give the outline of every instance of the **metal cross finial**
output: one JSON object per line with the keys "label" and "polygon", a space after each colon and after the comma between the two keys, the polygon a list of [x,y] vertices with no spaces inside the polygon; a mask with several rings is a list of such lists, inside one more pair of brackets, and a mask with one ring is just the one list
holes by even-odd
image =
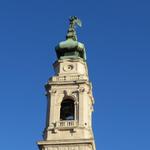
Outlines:
{"label": "metal cross finial", "polygon": [[69,22],[70,20],[70,26],[74,28],[76,24],[81,27],[82,25],[81,20],[75,16],[71,16],[73,17],[70,17]]}
{"label": "metal cross finial", "polygon": [[66,38],[69,39],[70,38],[76,41],[77,41],[77,37],[75,29],[76,25],[80,26],[81,28],[82,25],[81,20],[75,16],[73,16],[69,18],[70,23],[68,31]]}

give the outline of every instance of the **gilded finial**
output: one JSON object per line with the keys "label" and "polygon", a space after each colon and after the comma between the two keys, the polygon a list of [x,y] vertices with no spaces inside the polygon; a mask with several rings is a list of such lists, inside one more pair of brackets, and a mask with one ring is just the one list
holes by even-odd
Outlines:
{"label": "gilded finial", "polygon": [[70,23],[68,31],[66,38],[66,39],[70,39],[68,38],[75,40],[73,41],[77,41],[77,37],[75,29],[76,25],[80,26],[81,28],[82,24],[82,23],[80,19],[75,16],[73,16],[69,18]]}

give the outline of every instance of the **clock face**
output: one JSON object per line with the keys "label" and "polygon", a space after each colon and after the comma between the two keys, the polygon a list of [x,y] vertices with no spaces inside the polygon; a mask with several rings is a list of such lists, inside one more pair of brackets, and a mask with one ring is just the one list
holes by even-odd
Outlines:
{"label": "clock face", "polygon": [[74,67],[72,66],[74,65],[68,64],[64,66],[63,69],[63,70],[67,72],[73,70]]}

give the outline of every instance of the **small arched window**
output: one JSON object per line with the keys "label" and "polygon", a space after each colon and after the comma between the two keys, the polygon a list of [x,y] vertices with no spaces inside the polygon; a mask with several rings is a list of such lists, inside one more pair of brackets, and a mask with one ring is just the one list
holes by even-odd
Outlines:
{"label": "small arched window", "polygon": [[61,104],[60,115],[60,120],[74,120],[74,110],[75,112],[74,105],[74,101],[71,99],[66,99],[64,100],[63,100]]}

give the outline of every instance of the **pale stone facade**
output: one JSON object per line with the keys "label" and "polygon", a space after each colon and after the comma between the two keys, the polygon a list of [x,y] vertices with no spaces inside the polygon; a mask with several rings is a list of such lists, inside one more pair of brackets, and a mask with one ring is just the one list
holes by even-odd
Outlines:
{"label": "pale stone facade", "polygon": [[95,150],[94,138],[92,128],[92,115],[94,100],[92,93],[92,87],[90,81],[89,83],[88,71],[86,62],[83,58],[79,57],[72,58],[68,57],[69,58],[65,57],[65,58],[57,60],[54,64],[55,75],[51,78],[49,80],[45,87],[47,92],[47,108],[46,127],[44,131],[43,136],[44,140],[38,142],[39,149],[42,150]]}

